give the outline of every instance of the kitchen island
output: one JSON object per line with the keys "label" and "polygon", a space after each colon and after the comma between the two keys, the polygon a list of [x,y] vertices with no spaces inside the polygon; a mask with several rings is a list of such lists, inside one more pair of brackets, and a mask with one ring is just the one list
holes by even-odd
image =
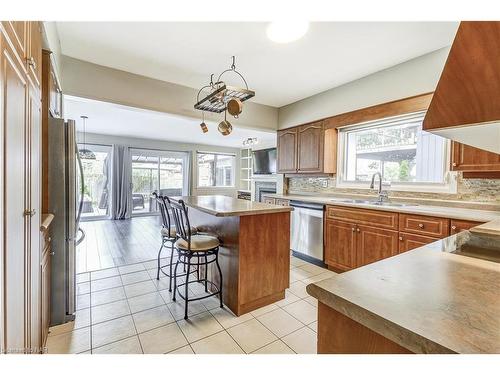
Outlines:
{"label": "kitchen island", "polygon": [[[219,254],[219,260],[223,276],[223,303],[238,316],[280,300],[285,297],[285,289],[289,287],[290,257],[290,214],[292,208],[258,202],[254,202],[217,195],[212,196],[194,196],[172,197],[176,200],[182,199],[189,208],[189,214],[190,224],[197,227],[199,231],[204,232],[218,237],[221,243]],[[217,272],[212,272],[212,281],[220,285],[220,280],[215,279]]]}
{"label": "kitchen island", "polygon": [[308,293],[318,299],[318,353],[500,353],[500,237],[490,237],[465,231],[433,243],[307,286]]}

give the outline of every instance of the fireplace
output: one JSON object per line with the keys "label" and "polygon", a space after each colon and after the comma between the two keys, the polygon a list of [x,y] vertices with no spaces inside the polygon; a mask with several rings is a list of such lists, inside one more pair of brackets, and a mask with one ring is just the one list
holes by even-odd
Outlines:
{"label": "fireplace", "polygon": [[277,189],[277,185],[276,182],[268,181],[255,181],[254,200],[257,201],[261,202],[264,194],[272,194],[276,193]]}

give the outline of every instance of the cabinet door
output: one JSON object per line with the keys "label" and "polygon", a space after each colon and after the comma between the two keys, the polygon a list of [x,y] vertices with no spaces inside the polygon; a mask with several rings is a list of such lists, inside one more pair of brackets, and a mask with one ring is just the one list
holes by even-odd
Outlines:
{"label": "cabinet door", "polygon": [[20,59],[22,64],[24,64],[27,54],[28,42],[28,22],[24,21],[1,21],[6,31],[8,37],[11,41],[14,46],[16,52]]}
{"label": "cabinet door", "polygon": [[355,262],[356,248],[356,228],[354,224],[335,220],[327,219],[325,222],[325,263],[332,268],[344,271],[350,270],[356,266]]}
{"label": "cabinet door", "polygon": [[493,172],[500,171],[500,154],[490,152],[456,142],[453,142],[452,147],[451,166],[451,170],[455,171],[476,172]]}
{"label": "cabinet door", "polygon": [[451,235],[459,233],[463,231],[471,229],[473,227],[483,224],[482,222],[469,221],[461,220],[451,219],[450,228],[450,233]]}
{"label": "cabinet door", "polygon": [[51,251],[50,246],[43,252],[43,257],[41,265],[41,332],[41,340],[42,348],[45,344],[49,330],[50,320],[50,305],[51,267],[51,257],[50,253]]}
{"label": "cabinet door", "polygon": [[4,296],[4,316],[5,326],[9,328],[5,333],[5,340],[6,348],[24,348],[28,346],[29,334],[26,329],[28,324],[26,317],[28,309],[26,298],[27,283],[26,262],[29,256],[26,252],[27,228],[29,224],[24,212],[26,208],[26,123],[27,83],[24,71],[13,51],[0,33],[0,86],[1,91],[0,102],[3,124],[2,128],[3,166],[3,221],[3,242],[4,248],[3,281],[8,287]]}
{"label": "cabinet door", "polygon": [[298,164],[297,168],[298,172],[319,173],[323,173],[324,145],[324,140],[323,123],[320,122],[310,124],[301,126],[298,129],[298,146],[297,150],[298,154],[297,161],[298,159]]}
{"label": "cabinet door", "polygon": [[284,130],[278,132],[277,141],[278,158],[278,162],[277,173],[296,173],[297,169],[297,127],[292,129]]}
{"label": "cabinet door", "polygon": [[40,272],[41,256],[40,245],[41,205],[41,177],[40,173],[41,169],[41,107],[40,90],[30,83],[28,87],[29,91],[28,96],[28,119],[27,136],[29,148],[27,174],[29,188],[28,205],[28,209],[32,213],[28,216],[29,224],[29,244],[30,254],[29,259],[31,263],[31,292],[30,296],[31,310],[31,349],[40,348],[41,342],[40,331],[41,333],[40,298]]}
{"label": "cabinet door", "polygon": [[356,266],[359,267],[384,259],[397,254],[398,252],[398,232],[390,230],[373,228],[369,226],[358,225],[356,229],[357,236],[356,241]]}
{"label": "cabinet door", "polygon": [[423,246],[438,240],[437,238],[436,238],[400,232],[399,235],[399,253],[401,253]]}
{"label": "cabinet door", "polygon": [[29,52],[27,56],[28,71],[34,82],[39,89],[41,85],[41,77],[42,55],[42,40],[41,23],[37,21],[33,22],[29,22],[29,33],[30,37],[29,42]]}

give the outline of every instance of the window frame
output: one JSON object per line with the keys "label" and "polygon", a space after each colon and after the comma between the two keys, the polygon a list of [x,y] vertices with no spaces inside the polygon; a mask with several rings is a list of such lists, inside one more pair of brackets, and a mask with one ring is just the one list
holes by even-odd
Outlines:
{"label": "window frame", "polygon": [[[195,159],[196,167],[196,188],[200,190],[205,189],[236,189],[236,183],[237,157],[236,153],[210,151],[197,150]],[[215,161],[217,161],[217,155],[234,157],[231,169],[232,175],[232,185],[228,186],[222,185],[217,185],[201,186],[199,178],[200,175],[199,170],[199,154],[210,155],[215,155]],[[215,184],[217,180],[215,174],[213,180]],[[216,169],[215,167],[213,173],[216,173]]]}
{"label": "window frame", "polygon": [[[347,158],[346,151],[346,139],[349,130],[362,129],[387,125],[391,123],[396,123],[406,118],[410,119],[419,116],[425,116],[426,111],[424,110],[393,116],[383,118],[344,126],[338,128],[338,153],[336,183],[337,188],[369,190],[370,182],[362,181],[348,181],[344,179]],[[423,192],[421,193],[442,193],[457,194],[457,173],[450,170],[451,146],[451,141],[447,139],[445,141],[443,164],[444,178],[444,182],[440,183],[424,182],[391,182],[389,187],[385,185],[387,190],[391,191]]]}

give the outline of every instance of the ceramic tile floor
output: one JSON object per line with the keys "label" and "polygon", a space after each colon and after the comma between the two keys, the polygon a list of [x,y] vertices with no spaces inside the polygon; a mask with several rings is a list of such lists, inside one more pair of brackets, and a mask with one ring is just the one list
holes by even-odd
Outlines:
{"label": "ceramic tile floor", "polygon": [[[47,343],[48,353],[72,353],[101,354],[105,353],[136,354],[146,353],[199,354],[239,354],[246,353],[271,354],[316,353],[317,301],[306,293],[306,284],[330,277],[334,273],[291,256],[290,288],[286,292],[285,299],[236,318],[228,308],[221,309],[215,297],[190,303],[188,320],[183,320],[184,310],[183,300],[173,302],[168,287],[168,279],[164,277],[156,281],[156,260],[81,274],[77,275],[77,310],[75,322],[51,327]],[[192,294],[202,293],[204,288],[194,284],[191,289]]]}

